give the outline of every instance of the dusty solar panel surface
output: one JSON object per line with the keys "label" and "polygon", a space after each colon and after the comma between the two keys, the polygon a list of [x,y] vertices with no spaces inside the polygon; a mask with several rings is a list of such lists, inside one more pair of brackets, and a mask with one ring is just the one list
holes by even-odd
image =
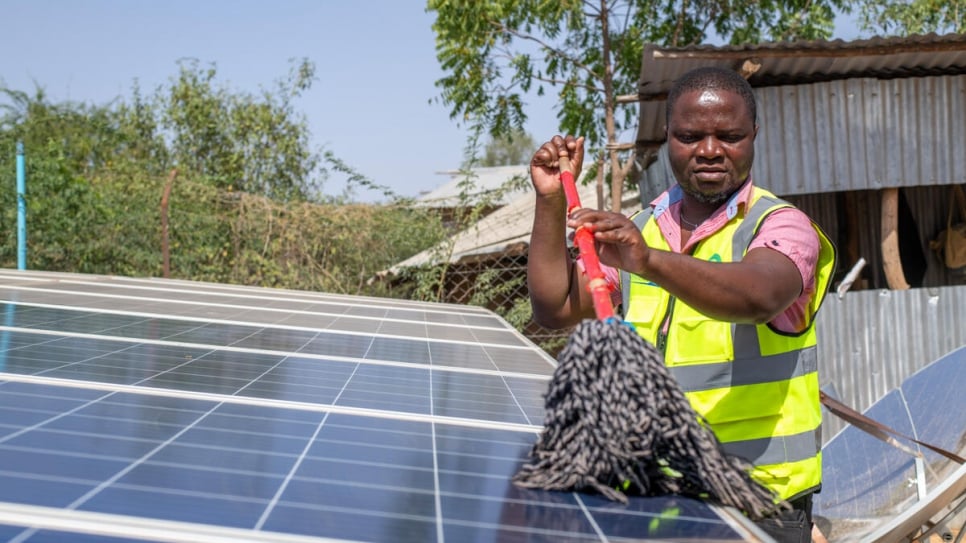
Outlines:
{"label": "dusty solar panel surface", "polygon": [[510,484],[541,428],[544,392],[556,362],[488,310],[474,307],[176,281],[0,270],[0,541],[391,541],[395,542],[612,541],[754,541],[759,533],[734,511],[679,497],[634,498],[626,507],[589,494],[524,490]]}
{"label": "dusty solar panel surface", "polygon": [[[904,448],[887,443],[850,424],[833,438],[823,449],[823,489],[815,498],[814,514],[817,522],[830,541],[877,541],[883,528],[904,514],[928,504],[938,489],[964,476],[963,468],[951,459],[904,439],[897,440]],[[903,434],[962,456],[966,456],[966,395],[962,392],[966,379],[966,347],[960,347],[924,367],[865,410],[867,416]],[[917,469],[915,455],[922,455],[923,468]],[[919,524],[926,525],[931,515],[926,515]],[[916,484],[921,475],[923,485]]]}

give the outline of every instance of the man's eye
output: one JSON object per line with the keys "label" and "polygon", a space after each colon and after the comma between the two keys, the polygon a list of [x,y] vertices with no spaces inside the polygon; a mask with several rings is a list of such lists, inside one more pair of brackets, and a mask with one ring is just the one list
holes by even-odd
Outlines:
{"label": "man's eye", "polygon": [[720,137],[721,140],[728,143],[736,143],[741,141],[744,137],[739,134],[732,134],[730,135],[725,135]]}
{"label": "man's eye", "polygon": [[699,141],[700,137],[693,135],[680,135],[676,138],[680,141],[684,143],[693,143]]}

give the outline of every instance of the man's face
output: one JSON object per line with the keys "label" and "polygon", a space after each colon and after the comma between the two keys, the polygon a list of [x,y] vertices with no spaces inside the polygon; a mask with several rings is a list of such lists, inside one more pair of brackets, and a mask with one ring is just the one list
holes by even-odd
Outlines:
{"label": "man's face", "polygon": [[754,157],[754,139],[758,131],[745,102],[737,93],[726,90],[697,90],[680,95],[672,110],[667,129],[670,165],[677,181],[685,192],[701,202],[712,204],[721,204],[748,179]]}

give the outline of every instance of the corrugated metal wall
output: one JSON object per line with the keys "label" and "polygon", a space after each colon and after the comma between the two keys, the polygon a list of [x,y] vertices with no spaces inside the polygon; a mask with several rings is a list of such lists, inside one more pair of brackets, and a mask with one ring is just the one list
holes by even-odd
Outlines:
{"label": "corrugated metal wall", "polygon": [[[850,79],[814,84],[755,88],[759,108],[760,130],[756,145],[755,180],[778,194],[789,195],[902,187],[945,185],[966,182],[966,82],[966,75],[899,79]],[[644,183],[666,188],[669,174],[666,168],[666,149],[662,144],[657,161],[644,174]],[[664,122],[662,116],[654,122]]]}
{"label": "corrugated metal wall", "polygon": [[[832,292],[823,304],[816,324],[819,337],[819,369],[822,388],[861,412],[917,370],[947,353],[966,344],[966,286],[903,290],[871,290],[846,293],[842,299]],[[846,425],[835,416],[827,412],[823,424],[823,435],[825,442]]]}
{"label": "corrugated metal wall", "polygon": [[885,80],[873,79],[850,79],[805,85],[756,88],[761,126],[756,146],[755,180],[777,193],[786,195],[962,183],[966,180],[966,100],[966,75]]}

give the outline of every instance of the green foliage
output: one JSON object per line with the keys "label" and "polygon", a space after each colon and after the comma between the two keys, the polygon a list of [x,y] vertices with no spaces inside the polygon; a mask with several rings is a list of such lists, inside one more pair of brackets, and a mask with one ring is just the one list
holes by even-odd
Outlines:
{"label": "green foliage", "polygon": [[[477,275],[475,279],[476,288],[472,293],[469,301],[470,305],[486,306],[497,301],[512,298],[513,294],[523,286],[526,278],[521,275],[510,278],[503,277],[501,270],[490,268]],[[518,307],[514,306],[503,316],[512,315],[517,322],[510,323],[521,327],[526,324],[532,316],[529,312],[521,311]]]}
{"label": "green foliage", "polygon": [[[760,2],[722,2],[714,0],[641,0],[588,2],[575,0],[549,2],[542,0],[429,0],[427,9],[436,13],[434,25],[438,61],[445,74],[437,82],[442,102],[451,107],[451,118],[482,126],[496,138],[524,125],[527,94],[543,95],[552,89],[558,95],[558,116],[561,132],[585,135],[591,147],[600,146],[610,134],[605,126],[605,107],[618,95],[636,93],[644,43],[683,47],[704,42],[713,33],[731,43],[757,42],[764,39],[783,40],[823,38],[830,37],[835,10],[848,9],[848,0],[768,0]],[[617,132],[637,123],[632,107],[613,113]]]}
{"label": "green foliage", "polygon": [[310,149],[306,120],[294,110],[293,100],[310,87],[314,77],[314,65],[305,60],[293,65],[287,80],[277,82],[275,90],[262,92],[259,96],[231,91],[224,86],[215,86],[215,67],[202,69],[196,61],[181,63],[179,74],[167,89],[160,89],[153,99],[159,107],[152,108],[159,115],[149,121],[168,137],[172,162],[181,169],[206,176],[218,188],[261,194],[278,199],[306,199],[321,187],[313,177],[321,157]]}
{"label": "green foliage", "polygon": [[941,34],[952,32],[959,33],[966,33],[966,0],[861,0],[858,11],[861,15],[861,25],[864,29],[888,35],[897,35],[901,36],[934,32]]}
{"label": "green foliage", "polygon": [[[216,83],[214,67],[202,70],[194,62],[182,64],[176,78],[147,97],[136,84],[130,97],[103,106],[50,102],[41,88],[32,93],[0,88],[0,182],[7,187],[15,187],[15,145],[21,140],[26,150],[28,267],[34,269],[143,276],[162,276],[162,196],[172,170],[176,170],[167,213],[171,276],[186,279],[350,293],[388,293],[386,284],[368,282],[376,273],[443,239],[442,220],[429,210],[412,209],[403,202],[390,205],[365,205],[321,197],[318,190],[328,168],[349,172],[351,168],[332,155],[311,150],[305,120],[295,111],[293,100],[308,87],[314,75],[311,63],[295,63],[288,79],[258,96],[236,92]],[[0,266],[13,267],[16,262],[16,196],[12,190],[0,191]],[[359,177],[357,184],[373,183]]]}
{"label": "green foliage", "polygon": [[233,217],[223,251],[226,263],[218,269],[231,271],[226,281],[291,288],[307,288],[314,290],[352,294],[365,293],[374,294],[386,285],[378,285],[375,292],[368,283],[376,274],[424,248],[427,242],[439,241],[442,231],[441,223],[426,212],[399,206],[378,206],[359,204],[320,204],[306,203],[281,205],[263,197],[239,194],[237,203],[232,206]]}
{"label": "green foliage", "polygon": [[[30,265],[48,269],[61,269],[69,263],[80,271],[87,271],[101,257],[97,255],[106,243],[103,237],[95,235],[79,237],[86,224],[106,222],[112,212],[101,191],[88,181],[88,176],[110,163],[113,151],[123,140],[123,136],[112,122],[107,109],[68,104],[50,105],[41,89],[31,96],[24,92],[2,89],[0,95],[6,99],[0,119],[0,177],[4,187],[16,187],[14,166],[16,142],[23,142],[27,154],[26,173],[32,182],[27,184],[25,198],[28,220],[28,233],[39,232],[45,241],[28,254]],[[16,261],[16,195],[13,190],[0,191],[0,226],[4,233],[0,260],[8,265]]]}

